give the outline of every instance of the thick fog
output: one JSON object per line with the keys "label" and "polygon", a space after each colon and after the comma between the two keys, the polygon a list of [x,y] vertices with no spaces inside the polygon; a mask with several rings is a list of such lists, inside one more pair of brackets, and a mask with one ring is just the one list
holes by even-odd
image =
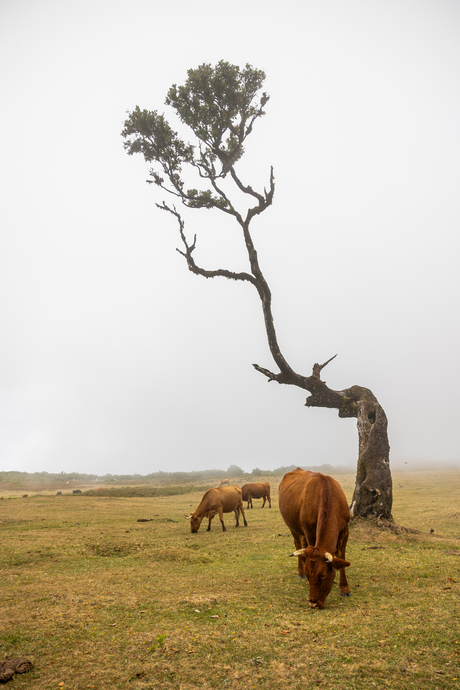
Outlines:
{"label": "thick fog", "polygon": [[[253,222],[253,235],[272,294],[275,323],[283,355],[297,372],[309,376],[313,365],[338,355],[323,371],[323,379],[336,391],[357,384],[371,389],[387,412],[392,466],[460,465],[459,389],[460,111],[460,4],[447,0],[350,0],[232,3],[136,0],[4,0],[0,5],[1,122],[0,289],[0,470],[127,474],[214,468],[272,469],[286,464],[355,466],[357,455],[356,421],[339,419],[335,410],[305,408],[306,391],[268,382],[251,364],[275,370],[266,341],[260,303],[253,286],[219,279],[205,280],[187,271],[174,218],[154,206],[167,195],[147,182],[148,167],[141,158],[126,156],[120,134],[127,112],[137,106],[163,112],[179,127],[164,101],[169,86],[184,83],[189,68],[222,60],[264,69],[270,100],[247,143],[239,169],[246,184],[262,191],[274,165],[276,190],[273,206]],[[197,233],[196,261],[206,268],[248,269],[241,233],[223,213],[202,210],[183,213],[189,238]]]}

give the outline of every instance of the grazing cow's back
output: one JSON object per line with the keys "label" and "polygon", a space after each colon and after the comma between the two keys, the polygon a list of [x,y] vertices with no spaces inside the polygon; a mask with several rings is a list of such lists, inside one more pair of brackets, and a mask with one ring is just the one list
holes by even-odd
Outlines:
{"label": "grazing cow's back", "polygon": [[344,569],[351,564],[344,559],[348,535],[348,526],[350,514],[345,495],[339,484],[331,477],[318,473],[297,469],[284,476],[279,487],[279,506],[281,514],[294,539],[296,550],[293,555],[297,555],[299,576],[308,578],[310,587],[309,603],[312,608],[324,608],[326,599],[332,587],[336,574],[336,570],[340,570],[340,588],[342,596],[351,596]]}
{"label": "grazing cow's back", "polygon": [[241,488],[236,486],[212,488],[206,491],[196,511],[185,518],[191,520],[191,533],[197,533],[204,517],[207,517],[209,521],[207,531],[211,530],[211,522],[214,516],[218,513],[222,526],[222,530],[227,531],[223,519],[223,513],[235,512],[236,526],[239,527],[239,514],[242,513],[245,527],[247,523],[243,509]]}
{"label": "grazing cow's back", "polygon": [[271,508],[270,488],[270,484],[267,482],[263,482],[261,483],[251,483],[247,484],[242,487],[242,497],[243,501],[247,501],[247,507],[249,510],[249,507],[253,508],[252,499],[255,498],[263,498],[262,509],[268,499],[269,507]]}

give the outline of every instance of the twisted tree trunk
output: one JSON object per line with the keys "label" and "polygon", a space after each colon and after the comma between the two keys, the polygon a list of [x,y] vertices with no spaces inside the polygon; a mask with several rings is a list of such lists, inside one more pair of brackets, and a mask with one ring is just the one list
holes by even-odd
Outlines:
{"label": "twisted tree trunk", "polygon": [[[178,200],[187,208],[215,209],[233,218],[242,232],[251,271],[234,272],[227,269],[206,270],[195,262],[196,236],[190,244],[185,234],[184,221],[174,205],[156,204],[159,208],[172,214],[178,222],[180,237],[184,246],[179,252],[185,259],[190,271],[206,278],[222,277],[250,283],[257,291],[261,301],[270,353],[280,372],[275,374],[255,364],[256,369],[272,380],[309,390],[306,406],[336,408],[340,417],[357,417],[359,441],[358,470],[351,508],[352,516],[376,515],[391,520],[392,490],[386,416],[374,395],[367,389],[355,385],[345,391],[332,391],[320,378],[321,370],[327,365],[314,364],[312,375],[307,377],[296,373],[283,356],[277,340],[271,306],[271,292],[259,265],[257,253],[250,232],[252,218],[261,214],[272,204],[275,190],[274,173],[271,167],[268,189],[261,192],[244,183],[236,172],[235,165],[243,155],[245,143],[256,121],[265,114],[263,109],[270,98],[264,91],[257,102],[256,97],[265,79],[265,73],[246,64],[245,70],[221,60],[213,69],[208,63],[188,72],[188,79],[183,87],[171,86],[165,103],[174,108],[181,121],[190,127],[199,143],[198,147],[185,143],[169,125],[163,115],[136,107],[127,120],[122,133],[128,154],[142,153],[147,162],[157,164],[150,171],[150,181]],[[187,165],[194,169],[205,189],[187,189],[181,168]],[[234,183],[236,190],[246,197],[245,212],[241,213],[230,199],[225,181]]]}
{"label": "twisted tree trunk", "polygon": [[363,517],[370,514],[391,520],[392,496],[392,480],[389,462],[389,453],[390,449],[387,432],[387,419],[384,411],[373,394],[367,389],[354,387],[359,389],[357,405],[357,424],[359,440],[359,451],[356,481],[350,510],[352,517],[357,516]]}

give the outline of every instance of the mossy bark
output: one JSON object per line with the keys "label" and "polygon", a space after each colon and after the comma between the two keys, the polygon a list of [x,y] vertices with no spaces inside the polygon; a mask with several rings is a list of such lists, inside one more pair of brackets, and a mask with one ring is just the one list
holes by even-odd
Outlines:
{"label": "mossy bark", "polygon": [[376,398],[370,390],[358,386],[354,386],[345,392],[348,400],[343,409],[338,411],[340,417],[353,416],[357,418],[357,423],[359,446],[356,481],[350,509],[352,518],[357,517],[376,516],[392,521],[392,480],[389,459],[389,445],[387,429],[387,419],[384,411]]}
{"label": "mossy bark", "polygon": [[358,411],[357,422],[359,441],[359,451],[356,481],[350,510],[352,517],[363,517],[371,515],[391,520],[392,498],[392,480],[389,461],[389,446],[387,430],[387,419],[383,409],[371,392],[367,391],[368,395],[364,395],[358,402]]}

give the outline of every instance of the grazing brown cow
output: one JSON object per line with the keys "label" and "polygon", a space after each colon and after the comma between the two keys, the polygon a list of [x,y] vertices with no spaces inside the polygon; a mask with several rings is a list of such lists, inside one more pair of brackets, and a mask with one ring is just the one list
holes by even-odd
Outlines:
{"label": "grazing brown cow", "polygon": [[207,517],[209,521],[207,531],[211,530],[211,522],[214,516],[218,513],[222,526],[222,530],[227,531],[223,519],[223,514],[234,511],[236,520],[236,527],[239,527],[239,513],[242,512],[245,527],[248,524],[245,517],[242,501],[242,494],[241,489],[237,486],[226,487],[212,488],[206,491],[196,511],[185,518],[191,520],[191,533],[197,533],[204,517]]}
{"label": "grazing brown cow", "polygon": [[252,498],[263,498],[262,509],[268,499],[269,507],[271,509],[270,486],[271,485],[267,482],[262,483],[253,483],[247,484],[242,487],[242,497],[243,501],[247,501],[247,507],[249,510],[249,507],[253,508]]}
{"label": "grazing brown cow", "polygon": [[328,595],[331,590],[337,570],[341,570],[339,585],[342,596],[351,596],[344,569],[351,564],[345,560],[345,552],[349,533],[348,526],[350,514],[345,495],[339,484],[331,477],[298,468],[284,476],[279,486],[279,507],[281,514],[293,537],[296,549],[292,556],[298,556],[298,572],[300,577],[307,578],[310,586],[309,605],[313,608],[323,609]]}

